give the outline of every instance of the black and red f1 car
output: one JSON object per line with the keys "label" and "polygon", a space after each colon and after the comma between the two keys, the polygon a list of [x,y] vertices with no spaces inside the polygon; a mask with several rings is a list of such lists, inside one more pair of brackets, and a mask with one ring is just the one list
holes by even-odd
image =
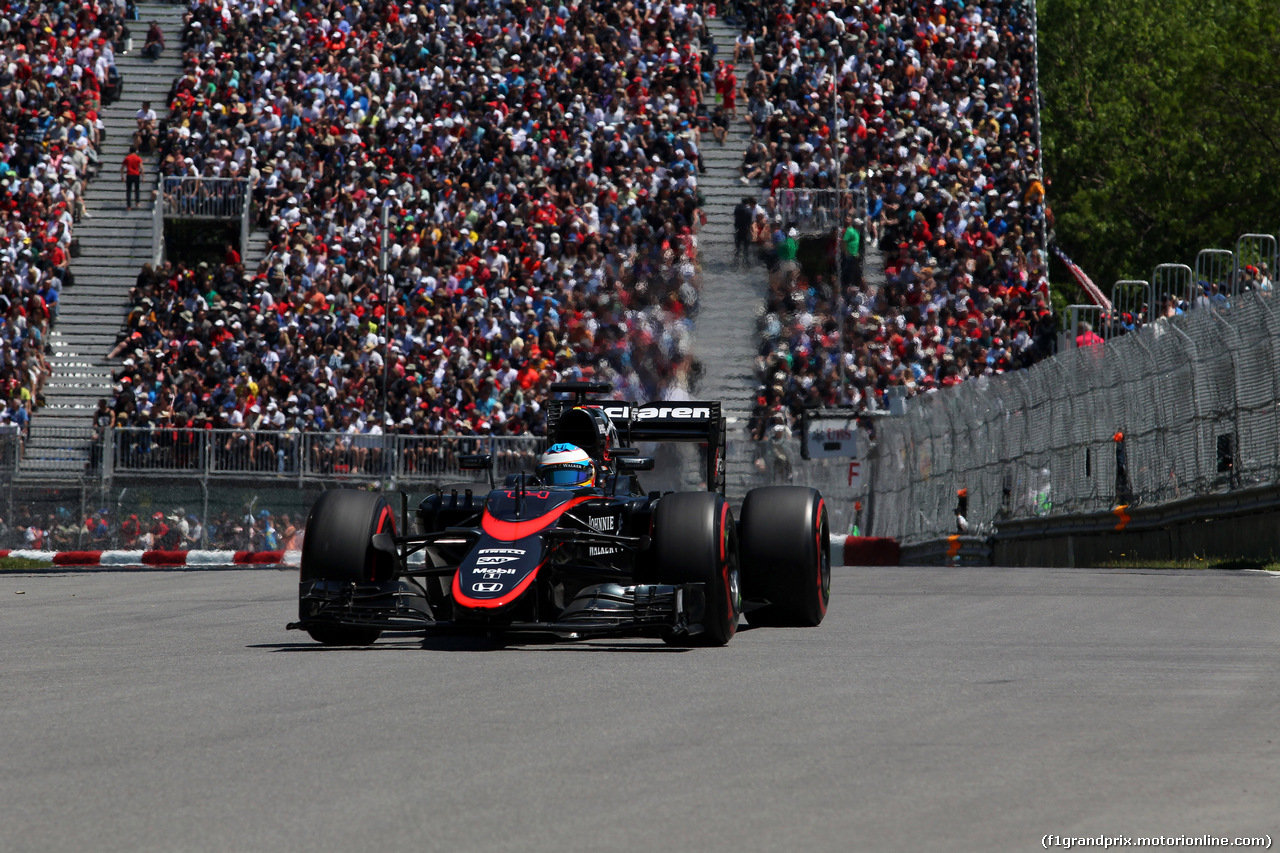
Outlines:
{"label": "black and red f1 car", "polygon": [[[674,644],[723,645],[734,636],[740,615],[752,625],[818,626],[826,612],[830,591],[830,550],[827,515],[821,495],[815,489],[783,486],[754,489],[747,494],[737,522],[724,495],[725,425],[719,403],[695,402],[638,404],[589,398],[611,390],[603,383],[559,383],[551,390],[575,395],[574,401],[548,405],[548,432],[553,442],[572,444],[588,452],[598,472],[591,486],[551,486],[531,474],[515,474],[481,497],[470,483],[439,490],[418,505],[410,534],[398,533],[396,514],[384,494],[355,490],[328,490],[321,495],[309,513],[301,558],[300,619],[287,627],[302,629],[324,645],[372,644],[385,632],[462,632],[494,635],[539,634],[571,639],[610,636],[656,636]],[[655,464],[632,448],[639,442],[697,442],[705,447],[707,491],[646,493],[636,476]],[[464,467],[489,470],[492,487],[492,458],[479,454],[462,459]]]}

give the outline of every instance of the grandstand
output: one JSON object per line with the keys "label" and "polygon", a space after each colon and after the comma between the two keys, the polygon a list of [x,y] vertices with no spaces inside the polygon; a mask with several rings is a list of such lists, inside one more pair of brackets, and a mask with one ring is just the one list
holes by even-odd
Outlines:
{"label": "grandstand", "polygon": [[[557,378],[602,378],[631,398],[711,393],[745,415],[751,398],[773,417],[756,416],[752,431],[805,403],[849,403],[881,409],[895,385],[910,393],[1028,364],[1052,349],[1043,262],[1035,235],[1042,216],[1030,113],[1030,30],[1020,11],[934,4],[927,18],[886,7],[839,6],[796,13],[781,4],[744,4],[708,29],[700,3],[665,6],[657,13],[529,4],[526,20],[497,4],[434,12],[386,1],[316,11],[264,3],[192,4],[178,21],[173,7],[140,3],[140,18],[159,21],[169,48],[148,69],[174,77],[162,99],[140,89],[159,108],[153,138],[162,223],[174,200],[206,206],[237,181],[251,188],[253,203],[239,206],[263,250],[260,264],[246,239],[216,249],[189,245],[166,223],[164,244],[145,251],[143,216],[112,246],[94,232],[85,244],[86,299],[68,302],[64,368],[50,413],[86,416],[107,382],[96,349],[105,342],[111,354],[110,427],[329,431],[369,435],[522,435],[539,433],[546,385]],[[803,258],[775,266],[765,288],[755,390],[730,368],[705,374],[695,355],[694,320],[710,298],[699,347],[742,365],[752,336],[745,323],[753,304],[717,257],[709,280],[703,250],[728,250],[735,190],[725,146],[745,159],[740,180],[756,195],[754,241],[761,257],[774,259],[793,227],[814,224],[812,191],[840,190],[828,226],[858,223],[865,258],[884,252],[884,279],[858,276],[851,261],[841,281]],[[126,279],[105,274],[130,256],[138,268],[121,334],[107,342],[100,319]],[[134,124],[113,112],[104,120],[125,125],[110,144],[129,138]],[[82,466],[89,452],[80,446],[67,467]]]}
{"label": "grandstand", "polygon": [[[115,5],[79,0],[55,6],[12,7],[0,36],[4,207],[2,376],[9,401],[0,415],[0,467],[19,482],[71,484],[48,504],[6,505],[15,535],[67,527],[72,516],[109,518],[107,538],[120,545],[130,516],[156,519],[123,491],[153,478],[203,489],[269,480],[303,490],[336,480],[421,487],[458,474],[457,457],[483,444],[495,449],[503,472],[525,466],[539,445],[548,385],[562,379],[610,380],[624,398],[722,398],[739,436],[728,459],[730,488],[740,491],[763,477],[795,477],[791,431],[800,407],[840,405],[877,413],[896,399],[1026,368],[1063,347],[1112,339],[1165,318],[1269,293],[1279,258],[1271,235],[1244,235],[1236,246],[1156,268],[1149,280],[1121,282],[1062,331],[1049,308],[1032,25],[1026,4],[739,4],[715,18],[699,2],[640,7],[489,2],[428,8],[389,0],[320,6],[267,1],[138,5],[136,21]],[[266,534],[262,507],[179,513],[163,506],[167,526],[195,514],[206,536],[244,545]],[[127,206],[121,161],[133,145],[144,153],[142,198]],[[166,47],[144,58],[140,34],[154,22]],[[265,510],[270,518],[303,511],[302,498]],[[79,543],[104,534],[87,520],[74,534]]]}
{"label": "grandstand", "polygon": [[[123,348],[117,382],[132,386],[165,368],[194,399],[194,411],[174,412],[173,399],[141,400],[123,389],[114,404],[117,425],[197,418],[220,427],[265,418],[256,428],[305,427],[363,432],[524,434],[539,429],[546,384],[556,378],[605,378],[636,398],[690,385],[689,329],[698,298],[696,148],[702,40],[697,9],[679,6],[653,25],[581,11],[562,23],[541,5],[523,23],[499,8],[419,19],[396,4],[380,3],[342,10],[323,20],[275,9],[230,5],[222,16],[202,5],[187,15],[184,64],[160,147],[161,175],[207,180],[244,174],[253,182],[258,225],[267,231],[268,256],[255,271],[228,258],[177,264],[140,283],[127,333],[149,345]],[[423,52],[470,31],[468,56]],[[580,40],[590,49],[580,64],[559,64],[560,45]],[[671,47],[661,63],[643,64],[640,51],[652,40]],[[210,40],[239,45],[235,58],[210,59]],[[537,42],[519,47],[535,28],[558,33],[544,52]],[[384,236],[378,220],[390,206],[391,224]]]}
{"label": "grandstand", "polygon": [[112,167],[106,121],[120,92],[121,76],[116,53],[128,47],[123,6],[79,2],[68,4],[6,4],[0,30],[0,178],[5,239],[0,254],[0,281],[3,287],[3,375],[8,406],[0,420],[28,437],[32,460],[39,456],[40,436],[29,433],[36,410],[42,419],[57,408],[46,404],[62,389],[79,381],[83,366],[74,337],[65,331],[75,324],[71,301],[91,302],[88,297],[71,299],[71,289],[84,265],[74,260],[85,249],[84,220],[95,215],[93,197],[101,193],[102,171]]}
{"label": "grandstand", "polygon": [[[910,395],[1029,365],[1053,352],[1055,339],[1041,235],[1044,213],[1033,83],[1034,29],[1024,4],[975,5],[940,1],[928,7],[837,5],[795,11],[787,4],[754,4],[743,9],[744,29],[753,36],[756,59],[745,76],[747,109],[765,158],[744,160],[743,175],[760,188],[764,226],[756,240],[772,271],[758,365],[762,386],[754,432],[806,405],[851,404],[865,410],[885,409],[891,393]],[[883,251],[884,280],[857,279],[857,263],[848,264],[841,283],[821,263],[780,263],[775,259],[804,211],[833,186],[839,174],[842,189],[866,197],[866,211],[845,209],[863,242]],[[832,122],[837,122],[839,152],[832,151]]]}

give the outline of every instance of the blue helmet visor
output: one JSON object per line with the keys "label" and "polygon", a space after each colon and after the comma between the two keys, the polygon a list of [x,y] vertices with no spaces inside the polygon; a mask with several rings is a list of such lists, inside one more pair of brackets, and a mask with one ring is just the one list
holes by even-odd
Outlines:
{"label": "blue helmet visor", "polygon": [[589,466],[566,465],[552,468],[546,468],[541,471],[540,477],[546,485],[555,486],[577,486],[592,482],[593,478],[593,469]]}

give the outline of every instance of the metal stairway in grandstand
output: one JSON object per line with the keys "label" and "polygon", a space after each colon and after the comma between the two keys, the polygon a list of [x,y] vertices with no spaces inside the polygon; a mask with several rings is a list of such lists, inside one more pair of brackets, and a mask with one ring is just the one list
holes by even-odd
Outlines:
{"label": "metal stairway in grandstand", "polygon": [[[699,187],[705,198],[703,208],[708,220],[697,235],[702,274],[700,305],[695,328],[695,348],[704,370],[695,394],[696,398],[722,401],[728,425],[727,435],[732,448],[726,456],[726,491],[735,502],[743,496],[752,460],[731,450],[745,435],[745,430],[756,395],[755,361],[757,345],[757,322],[767,284],[767,273],[761,265],[734,264],[733,210],[743,198],[759,196],[759,188],[742,184],[739,169],[750,140],[750,130],[745,118],[745,99],[739,95],[737,120],[731,124],[723,146],[716,143],[710,133],[703,133],[701,151],[707,174],[699,176]],[[731,61],[736,31],[720,18],[706,18],[707,30],[717,48],[717,60]]]}
{"label": "metal stairway in grandstand", "polygon": [[[116,342],[116,335],[128,310],[128,292],[142,266],[153,258],[153,227],[151,189],[154,179],[154,162],[146,164],[141,205],[128,212],[120,169],[135,127],[135,114],[145,99],[163,116],[173,82],[181,73],[181,36],[185,6],[138,1],[139,20],[128,22],[133,35],[133,51],[116,54],[116,65],[123,81],[122,98],[99,111],[105,127],[100,151],[101,167],[97,178],[88,184],[85,196],[89,216],[73,227],[82,254],[70,264],[76,283],[61,294],[57,324],[50,335],[52,374],[42,390],[46,405],[34,413],[18,476],[44,479],[80,477],[90,457],[86,436],[98,399],[111,396],[112,367],[105,358]],[[168,45],[158,60],[142,58],[141,50],[147,28],[152,19],[161,25]]]}
{"label": "metal stairway in grandstand", "polygon": [[[717,144],[709,132],[702,135],[701,157],[707,172],[699,177],[707,222],[697,234],[702,271],[702,286],[695,332],[696,349],[704,370],[695,396],[722,401],[731,437],[739,434],[745,425],[755,398],[756,319],[762,307],[767,278],[762,267],[733,264],[733,210],[744,197],[756,198],[759,189],[741,184],[739,169],[750,139],[750,129],[743,117],[746,109],[739,98],[739,119],[732,123],[723,145]],[[708,18],[705,25],[718,50],[717,60],[731,60],[735,31],[719,18]]]}

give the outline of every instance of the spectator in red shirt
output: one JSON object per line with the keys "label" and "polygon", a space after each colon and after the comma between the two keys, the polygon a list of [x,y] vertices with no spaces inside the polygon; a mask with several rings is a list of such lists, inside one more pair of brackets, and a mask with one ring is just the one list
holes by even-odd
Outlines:
{"label": "spectator in red shirt", "polygon": [[124,159],[121,166],[122,179],[126,184],[126,210],[132,210],[134,203],[140,203],[140,191],[143,166],[142,157],[138,154],[136,146],[131,146],[129,153]]}
{"label": "spectator in red shirt", "polygon": [[1099,346],[1104,344],[1104,340],[1094,332],[1092,326],[1087,322],[1080,322],[1078,325],[1078,333],[1076,337],[1076,347],[1081,348],[1091,346]]}

